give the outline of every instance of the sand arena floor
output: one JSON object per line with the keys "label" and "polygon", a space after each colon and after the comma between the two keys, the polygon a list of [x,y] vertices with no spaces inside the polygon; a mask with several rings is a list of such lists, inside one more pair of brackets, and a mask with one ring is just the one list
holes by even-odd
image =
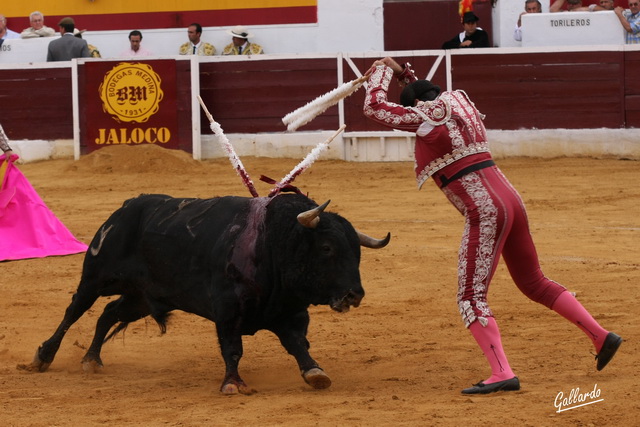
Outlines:
{"label": "sand arena floor", "polygon": [[[585,159],[543,159],[517,158],[497,161],[501,168],[519,190],[529,210],[531,227],[545,274],[571,289],[604,327],[618,332],[626,341],[608,368],[597,373],[589,340],[575,326],[520,294],[501,262],[490,290],[490,302],[502,331],[505,350],[522,384],[522,391],[475,397],[462,396],[459,390],[489,376],[488,365],[460,320],[455,302],[457,248],[464,221],[431,181],[418,193],[409,163],[352,163],[320,160],[295,183],[319,203],[331,198],[330,211],[341,213],[363,232],[379,238],[391,231],[391,245],[381,250],[363,249],[361,272],[367,294],[360,307],[342,315],[324,307],[312,307],[309,336],[312,354],[333,380],[332,388],[316,392],[303,383],[294,361],[270,332],[244,338],[245,351],[239,373],[258,393],[251,396],[222,396],[218,391],[224,372],[213,323],[179,311],[170,320],[167,334],[161,336],[155,322],[140,320],[103,348],[104,372],[92,375],[83,373],[80,361],[92,337],[95,322],[107,300],[101,300],[70,329],[53,364],[46,373],[25,373],[15,366],[30,362],[38,345],[49,337],[60,321],[80,278],[83,254],[0,263],[0,419],[3,426],[141,425],[145,426],[218,425],[354,426],[441,425],[445,426],[510,424],[532,426],[561,425],[576,426],[637,425],[640,408],[638,401],[638,334],[640,267],[640,164],[636,161]],[[56,160],[19,166],[48,205],[79,239],[88,243],[99,226],[126,199],[142,193],[164,193],[176,196],[250,195],[225,159],[197,163],[184,153],[145,147],[117,147],[99,151],[78,161]],[[292,169],[300,159],[243,158],[244,164],[255,181],[262,174],[279,179]],[[561,391],[566,396],[577,387],[581,393],[598,389],[601,401],[557,414],[554,401]],[[271,186],[256,181],[260,195],[266,195]]]}

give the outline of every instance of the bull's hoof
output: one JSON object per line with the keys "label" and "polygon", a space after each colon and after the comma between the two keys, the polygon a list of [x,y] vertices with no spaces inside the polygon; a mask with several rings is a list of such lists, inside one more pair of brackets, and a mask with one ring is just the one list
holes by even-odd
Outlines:
{"label": "bull's hoof", "polygon": [[327,374],[323,370],[319,368],[313,368],[303,373],[303,377],[306,383],[315,389],[325,389],[331,387],[331,380]]}
{"label": "bull's hoof", "polygon": [[90,374],[94,374],[102,372],[104,366],[101,361],[93,359],[82,360],[82,368],[84,372]]}
{"label": "bull's hoof", "polygon": [[236,395],[238,394],[249,395],[253,394],[257,392],[256,390],[247,386],[245,383],[240,383],[242,384],[229,382],[230,383],[223,384],[221,388],[221,393],[227,395]]}
{"label": "bull's hoof", "polygon": [[235,384],[224,384],[221,388],[221,392],[226,395],[234,395],[239,394],[239,390],[237,385]]}
{"label": "bull's hoof", "polygon": [[44,372],[48,369],[52,362],[44,362],[39,356],[40,347],[38,348],[35,354],[33,361],[29,364],[18,364],[17,369],[30,372]]}

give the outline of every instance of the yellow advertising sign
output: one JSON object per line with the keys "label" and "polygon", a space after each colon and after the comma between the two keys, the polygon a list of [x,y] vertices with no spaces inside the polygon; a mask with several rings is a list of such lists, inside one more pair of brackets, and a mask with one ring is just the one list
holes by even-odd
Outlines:
{"label": "yellow advertising sign", "polygon": [[83,83],[79,94],[81,114],[85,117],[80,126],[81,152],[86,153],[105,146],[124,144],[130,145],[145,144],[157,144],[167,148],[183,148],[188,150],[191,145],[191,109],[178,107],[177,98],[178,78],[188,86],[191,71],[183,70],[177,72],[175,60],[159,59],[136,62],[108,61],[88,62],[79,67],[80,79]]}
{"label": "yellow advertising sign", "polygon": [[144,123],[159,110],[159,104],[163,97],[163,92],[161,88],[161,78],[149,64],[139,63],[120,63],[105,75],[104,79],[99,88],[99,94],[102,101],[104,111],[112,116],[118,122]]}

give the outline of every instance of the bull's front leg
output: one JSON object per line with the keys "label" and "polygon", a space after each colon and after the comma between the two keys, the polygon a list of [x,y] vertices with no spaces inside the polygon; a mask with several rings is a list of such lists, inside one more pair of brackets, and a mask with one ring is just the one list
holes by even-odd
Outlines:
{"label": "bull's front leg", "polygon": [[247,386],[240,376],[238,370],[239,362],[243,354],[242,335],[228,328],[217,326],[218,338],[223,359],[226,367],[225,376],[220,389],[221,393],[229,395],[240,394],[250,395],[257,391]]}
{"label": "bull's front leg", "polygon": [[295,357],[301,372],[302,376],[306,383],[316,389],[325,389],[331,386],[331,380],[309,353],[310,344],[306,337],[309,323],[309,313],[305,311],[295,315],[289,320],[273,331],[278,337],[281,343],[288,353]]}

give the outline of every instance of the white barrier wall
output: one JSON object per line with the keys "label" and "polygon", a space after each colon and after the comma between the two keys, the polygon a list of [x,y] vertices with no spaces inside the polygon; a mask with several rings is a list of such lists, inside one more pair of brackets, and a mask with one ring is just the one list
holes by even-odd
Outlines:
{"label": "white barrier wall", "polygon": [[[520,47],[523,43],[514,39],[514,30],[520,14],[524,12],[525,0],[511,0],[507,1],[498,1],[493,8],[492,14],[493,26],[492,25],[494,47]],[[550,0],[540,0],[543,14],[549,11]]]}
{"label": "white barrier wall", "polygon": [[[275,54],[328,53],[359,51],[384,51],[383,0],[323,0],[318,2],[318,24],[309,24],[249,26],[249,30],[255,36],[249,40],[262,45],[266,53]],[[5,40],[0,49],[0,63],[45,62],[48,43],[55,38],[49,38],[21,40]],[[158,56],[173,56],[178,54],[179,46],[188,41],[186,28],[141,30],[143,37],[141,45]],[[128,36],[130,30],[122,31],[93,31],[89,28],[82,36],[87,42],[97,47],[103,58],[115,58],[124,50],[130,47]],[[203,27],[202,40],[215,45],[218,56],[227,44],[231,43],[231,37],[226,31],[230,28],[224,27]]]}
{"label": "white barrier wall", "polygon": [[31,39],[13,39],[5,40],[0,48],[0,63],[19,63],[42,62],[46,62],[48,44],[52,40],[60,37],[58,36],[54,37]]}
{"label": "white barrier wall", "polygon": [[[590,157],[640,160],[640,129],[548,129],[544,130],[487,130],[492,155],[496,158],[527,157],[555,158],[560,157]],[[371,133],[368,135],[364,133],[359,135],[346,133],[339,135],[320,158],[343,160],[351,162],[381,162],[414,161],[413,153],[415,138],[412,133],[404,132]],[[276,158],[303,158],[319,143],[326,140],[335,131],[297,132],[293,134],[232,134],[226,135],[240,157],[249,156]],[[54,159],[71,159],[74,155],[73,140],[42,141],[38,140],[11,141],[11,146],[24,163]],[[222,149],[215,136],[207,134],[201,136],[202,144],[202,159],[227,158],[227,153]]]}
{"label": "white barrier wall", "polygon": [[522,17],[522,47],[595,45],[614,45],[625,44],[624,30],[619,20],[613,11],[601,11],[597,12],[571,12],[527,14]]}
{"label": "white barrier wall", "polygon": [[[277,54],[303,54],[347,52],[384,52],[383,0],[323,0],[318,3],[318,24],[251,26],[250,30],[255,36],[250,40],[262,45],[266,53]],[[624,32],[614,12],[572,12],[529,14],[523,16],[523,42],[516,42],[513,37],[513,32],[520,13],[524,11],[524,0],[497,1],[493,11],[493,26],[488,30],[493,32],[494,47],[599,45],[624,44]],[[26,63],[46,61],[47,44],[55,38],[6,41],[0,48],[0,63]],[[142,30],[144,47],[159,56],[177,56],[179,46],[187,41],[186,28]],[[104,58],[114,58],[129,47],[128,36],[129,31],[93,31],[89,28],[83,35],[84,39],[98,48]],[[231,40],[226,27],[204,27],[202,39],[214,45],[219,53]],[[548,12],[550,0],[540,0],[543,12]]]}

